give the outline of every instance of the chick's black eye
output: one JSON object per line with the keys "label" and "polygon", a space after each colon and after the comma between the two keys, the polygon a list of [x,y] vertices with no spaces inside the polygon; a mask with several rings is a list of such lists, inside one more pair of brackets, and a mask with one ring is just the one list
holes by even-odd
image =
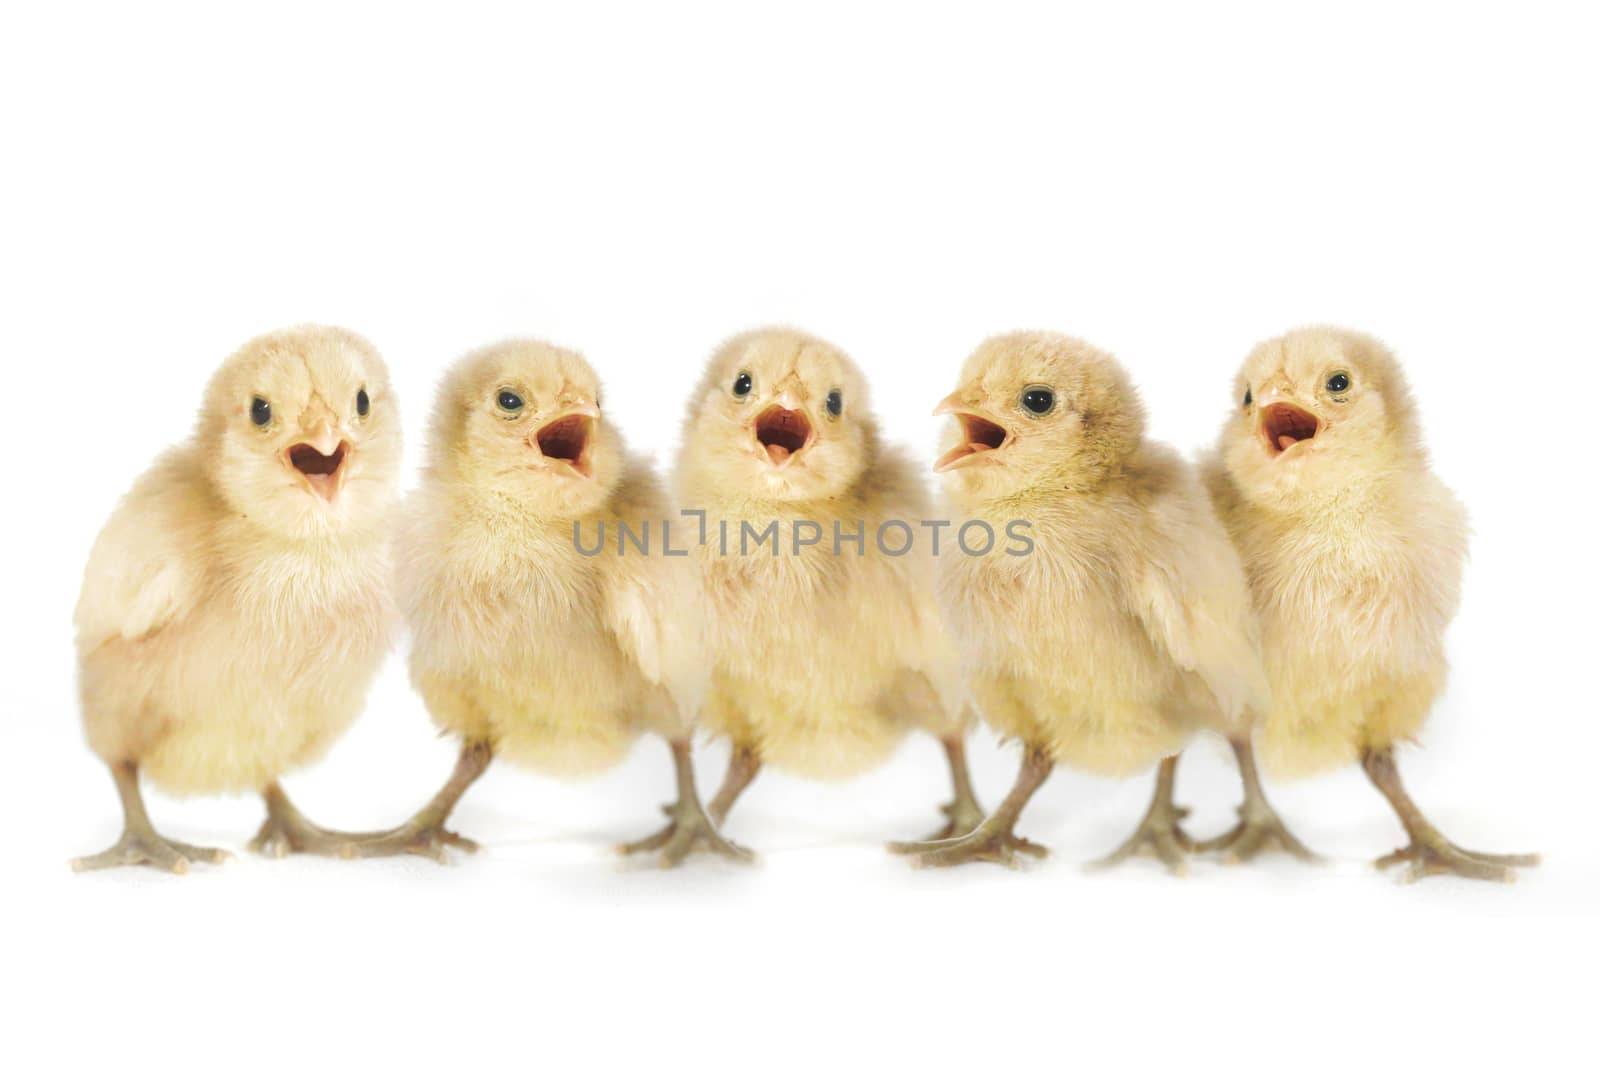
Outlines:
{"label": "chick's black eye", "polygon": [[251,419],[256,426],[265,426],[270,422],[272,417],[270,404],[265,398],[255,397],[252,401],[250,411]]}
{"label": "chick's black eye", "polygon": [[1333,393],[1341,393],[1346,391],[1350,385],[1350,379],[1347,373],[1343,372],[1337,372],[1328,378],[1326,384],[1327,389]]}
{"label": "chick's black eye", "polygon": [[1025,409],[1036,415],[1042,415],[1048,413],[1053,407],[1055,403],[1055,395],[1050,389],[1039,387],[1030,387],[1024,391],[1021,397],[1021,402]]}
{"label": "chick's black eye", "polygon": [[748,373],[742,372],[737,375],[732,387],[732,391],[735,396],[742,397],[746,396],[751,392],[753,385],[753,381],[751,377]]}
{"label": "chick's black eye", "polygon": [[826,409],[828,414],[833,417],[837,417],[841,415],[843,406],[842,393],[839,389],[831,390],[826,399]]}
{"label": "chick's black eye", "polygon": [[1251,389],[1248,386],[1244,395],[1243,402],[1244,406],[1248,407],[1252,404],[1253,398]]}
{"label": "chick's black eye", "polygon": [[507,412],[516,412],[523,408],[524,402],[521,396],[512,390],[501,390],[497,397],[498,407]]}
{"label": "chick's black eye", "polygon": [[364,417],[368,415],[370,410],[370,399],[368,394],[364,388],[359,390],[356,399],[356,408],[358,416]]}

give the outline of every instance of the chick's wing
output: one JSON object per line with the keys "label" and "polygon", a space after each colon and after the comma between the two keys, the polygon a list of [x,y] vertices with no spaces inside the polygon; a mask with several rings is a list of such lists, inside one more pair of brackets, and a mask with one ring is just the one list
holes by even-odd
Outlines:
{"label": "chick's wing", "polygon": [[153,476],[138,484],[112,515],[92,546],[74,616],[81,648],[90,649],[112,639],[137,640],[177,621],[191,608],[198,583],[197,568],[184,541],[181,489]]}
{"label": "chick's wing", "polygon": [[1132,578],[1131,605],[1152,641],[1184,669],[1197,673],[1214,695],[1223,714],[1232,721],[1244,721],[1250,709],[1265,711],[1271,696],[1260,656],[1259,633],[1244,571],[1233,546],[1192,471],[1173,456],[1159,488],[1146,499],[1147,535],[1129,569]]}

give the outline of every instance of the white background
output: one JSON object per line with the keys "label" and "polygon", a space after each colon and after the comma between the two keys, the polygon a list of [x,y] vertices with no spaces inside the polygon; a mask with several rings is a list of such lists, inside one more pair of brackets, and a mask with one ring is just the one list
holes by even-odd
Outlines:
{"label": "white background", "polygon": [[[266,6],[255,12],[9,5],[0,23],[0,313],[7,436],[0,773],[7,817],[0,1043],[12,1063],[106,1054],[133,1062],[326,1057],[365,1050],[453,1063],[655,1056],[701,1062],[1152,1058],[1155,1054],[1296,1062],[1468,1052],[1540,1062],[1584,1057],[1600,894],[1595,791],[1593,442],[1597,210],[1595,27],[1574,8],[1376,5],[1139,7],[1093,16],[985,5],[967,10],[810,4],[787,11],[587,8],[580,14]],[[117,497],[160,448],[187,433],[205,377],[225,354],[259,331],[308,319],[356,327],[386,352],[403,403],[413,464],[440,368],[472,345],[525,332],[583,349],[608,383],[608,408],[637,445],[670,462],[685,393],[710,349],[735,329],[786,321],[831,337],[864,364],[888,433],[930,457],[938,426],[926,413],[986,333],[1029,326],[1073,331],[1119,354],[1143,388],[1154,434],[1191,452],[1208,444],[1232,402],[1231,374],[1254,341],[1309,320],[1363,327],[1395,345],[1411,371],[1438,469],[1471,507],[1476,529],[1449,690],[1404,771],[1428,813],[1471,848],[1545,851],[1547,864],[1510,888],[1439,880],[1401,888],[1365,862],[1402,841],[1396,822],[1355,770],[1274,788],[1283,814],[1333,865],[1309,871],[1282,859],[1234,870],[1200,861],[1182,882],[1147,863],[1093,878],[1079,869],[1134,826],[1150,783],[1058,774],[1022,821],[1057,856],[1033,871],[910,872],[879,842],[928,831],[948,786],[934,744],[916,738],[882,771],[840,786],[764,777],[735,811],[729,833],[764,853],[759,870],[630,868],[606,846],[654,829],[671,780],[664,754],[648,741],[614,774],[573,786],[498,767],[462,804],[456,824],[489,848],[456,865],[246,857],[178,879],[140,870],[70,877],[66,859],[108,845],[120,826],[108,775],[81,744],[69,618],[88,545]],[[439,784],[455,753],[435,735],[396,658],[358,726],[324,764],[288,782],[315,818],[356,829],[397,820]],[[178,802],[154,796],[153,815],[172,836],[240,848],[260,818],[251,798]],[[1190,760],[1179,786],[1201,832],[1226,826],[1237,791],[1218,752]],[[973,741],[979,791],[993,803],[1009,784],[1016,758],[982,735]],[[725,751],[701,750],[702,783],[714,789]]]}

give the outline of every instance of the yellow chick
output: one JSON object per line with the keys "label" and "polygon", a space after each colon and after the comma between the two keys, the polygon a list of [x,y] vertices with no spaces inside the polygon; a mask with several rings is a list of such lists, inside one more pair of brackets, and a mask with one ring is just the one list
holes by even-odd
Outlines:
{"label": "yellow chick", "polygon": [[1457,608],[1469,532],[1464,508],[1429,468],[1415,405],[1398,362],[1377,340],[1345,329],[1304,328],[1263,343],[1249,355],[1235,382],[1235,407],[1205,472],[1209,490],[1243,560],[1262,625],[1265,661],[1275,699],[1263,730],[1263,754],[1269,768],[1286,773],[1309,773],[1356,760],[1391,804],[1409,836],[1409,845],[1378,861],[1381,867],[1405,863],[1411,876],[1445,873],[1499,881],[1538,861],[1535,855],[1491,855],[1456,847],[1426,820],[1404,790],[1395,764],[1394,747],[1419,732],[1445,680],[1444,633]]}
{"label": "yellow chick", "polygon": [[300,815],[276,783],[281,774],[317,759],[355,719],[391,641],[395,618],[390,589],[389,525],[401,453],[399,416],[384,363],[369,342],[344,329],[304,326],[257,337],[228,358],[210,380],[192,439],[161,456],[114,511],[91,550],[75,615],[81,701],[88,744],[110,766],[122,803],[126,829],[114,847],[73,862],[79,871],[140,863],[182,874],[192,861],[219,862],[228,853],[166,839],[154,829],[142,802],[140,775],[174,794],[261,790],[269,815],[252,846],[270,852],[344,852],[346,836],[323,831]]}
{"label": "yellow chick", "polygon": [[941,836],[965,832],[983,818],[968,776],[963,738],[971,722],[953,649],[940,623],[932,581],[929,498],[909,460],[881,445],[864,377],[844,352],[799,331],[773,328],[741,334],[717,349],[690,400],[676,480],[682,506],[700,514],[696,540],[708,610],[714,669],[703,724],[734,745],[729,770],[709,812],[720,823],[763,765],[770,764],[809,778],[832,779],[858,774],[886,760],[911,728],[925,729],[941,740],[956,789]]}
{"label": "yellow chick", "polygon": [[[724,840],[704,814],[694,783],[690,741],[709,672],[692,560],[663,552],[661,523],[668,517],[665,496],[646,463],[628,454],[619,433],[601,416],[599,379],[581,355],[537,341],[513,340],[469,353],[448,372],[439,392],[423,479],[408,505],[399,572],[401,607],[413,633],[410,674],[437,725],[463,741],[456,770],[442,791],[416,816],[372,845],[372,850],[445,856],[445,846],[476,847],[443,826],[458,800],[497,754],[542,772],[572,776],[597,772],[621,762],[642,731],[666,738],[675,763],[678,794],[668,829],[623,851],[661,850],[662,865],[675,865],[697,847],[742,860],[750,854]],[[657,538],[649,544],[624,539],[623,523],[634,538]]]}
{"label": "yellow chick", "polygon": [[[974,531],[971,548],[943,557],[939,582],[946,610],[968,664],[974,697],[985,719],[1000,735],[1021,741],[1025,755],[1015,787],[995,813],[965,837],[906,848],[920,865],[946,865],[981,860],[1014,864],[1018,853],[1042,856],[1045,850],[1013,833],[1022,808],[1059,761],[1100,774],[1129,774],[1175,753],[1196,728],[1208,727],[1241,739],[1269,699],[1246,582],[1236,556],[1193,470],[1169,448],[1145,441],[1143,408],[1124,370],[1109,356],[1071,337],[1048,333],[1017,333],[990,338],[965,362],[960,385],[934,412],[955,416],[946,453],[937,461],[962,529],[1006,531],[1006,547],[977,552],[987,538]],[[1171,797],[1175,759],[1164,762],[1155,800],[1139,830],[1107,863],[1146,849],[1180,872],[1190,845]]]}

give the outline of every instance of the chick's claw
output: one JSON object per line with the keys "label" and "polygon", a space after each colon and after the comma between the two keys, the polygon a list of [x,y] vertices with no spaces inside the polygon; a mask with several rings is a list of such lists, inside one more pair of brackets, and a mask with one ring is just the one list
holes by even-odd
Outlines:
{"label": "chick's claw", "polygon": [[79,872],[127,866],[149,866],[176,874],[187,874],[192,862],[219,864],[231,858],[231,853],[223,849],[194,846],[164,838],[158,835],[128,832],[113,846],[99,853],[74,859],[71,864],[73,870]]}
{"label": "chick's claw", "polygon": [[1190,813],[1187,808],[1174,807],[1149,813],[1133,835],[1111,854],[1089,865],[1090,870],[1106,870],[1136,856],[1150,855],[1159,860],[1173,875],[1181,877],[1189,874],[1187,857],[1196,847],[1195,842],[1181,829],[1180,821]]}
{"label": "chick's claw", "polygon": [[1010,827],[980,827],[964,836],[953,839],[895,843],[888,846],[893,853],[911,856],[912,865],[918,868],[955,866],[975,862],[990,862],[1016,869],[1022,866],[1021,855],[1042,859],[1049,855],[1048,849],[1013,833]]}
{"label": "chick's claw", "polygon": [[1432,875],[1451,875],[1486,881],[1509,882],[1516,880],[1516,868],[1536,866],[1541,858],[1536,854],[1510,854],[1500,855],[1461,849],[1442,837],[1436,841],[1414,841],[1406,846],[1378,859],[1375,864],[1380,870],[1406,863],[1403,881],[1413,882]]}
{"label": "chick's claw", "polygon": [[1265,852],[1281,851],[1307,863],[1321,863],[1321,858],[1299,841],[1273,812],[1256,813],[1240,808],[1240,822],[1234,828],[1217,837],[1194,843],[1193,847],[1196,852],[1216,852],[1224,863],[1233,864],[1246,862]]}
{"label": "chick's claw", "polygon": [[344,842],[338,854],[343,858],[351,859],[414,855],[430,858],[443,865],[448,865],[452,859],[450,849],[457,849],[470,855],[480,850],[477,842],[447,829],[441,824],[406,825],[386,833],[358,836]]}
{"label": "chick's claw", "polygon": [[663,809],[671,818],[666,827],[647,837],[618,846],[617,851],[624,856],[659,851],[658,864],[664,868],[678,867],[693,851],[707,851],[741,863],[751,863],[756,859],[753,852],[724,838],[697,805],[687,808],[666,804]]}

